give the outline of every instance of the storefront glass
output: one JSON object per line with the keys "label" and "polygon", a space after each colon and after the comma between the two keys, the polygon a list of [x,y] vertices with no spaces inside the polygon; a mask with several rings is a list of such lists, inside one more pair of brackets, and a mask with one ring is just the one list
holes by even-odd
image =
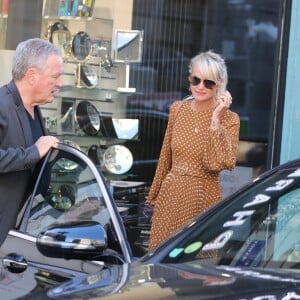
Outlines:
{"label": "storefront glass", "polygon": [[[43,108],[43,115],[50,134],[57,134],[61,140],[78,146],[89,155],[106,176],[115,200],[120,208],[135,255],[142,255],[147,248],[150,221],[143,213],[142,207],[154,174],[168,120],[168,110],[172,102],[182,99],[189,95],[188,66],[190,59],[199,52],[212,49],[224,56],[228,66],[229,80],[228,88],[233,96],[232,110],[238,113],[241,119],[240,144],[236,171],[221,176],[224,196],[230,194],[262,172],[267,168],[269,140],[273,116],[271,108],[274,104],[274,85],[281,16],[281,1],[275,0],[122,0],[109,1],[95,0],[89,16],[78,15],[83,6],[78,6],[73,15],[69,15],[69,5],[62,13],[60,3],[76,3],[72,1],[46,0],[11,0],[8,12],[1,14],[1,28],[5,28],[0,36],[1,55],[6,55],[5,63],[11,62],[12,52],[20,40],[38,36],[54,41],[61,41],[66,55],[64,86],[53,105]],[[125,32],[122,38],[126,36],[126,30],[142,39],[141,53],[136,53],[128,68],[120,61],[132,57],[133,53],[126,53],[120,43],[120,53],[116,54],[116,30]],[[88,42],[88,54],[83,57],[80,47],[79,56],[75,54],[75,41],[81,42],[83,36]],[[5,66],[3,74],[11,74],[10,65]],[[60,35],[51,34],[57,24]],[[31,7],[35,7],[40,13],[30,14]],[[140,49],[135,43],[134,50]],[[83,78],[81,74],[89,75]]]}
{"label": "storefront glass", "polygon": [[241,118],[240,140],[255,143],[254,149],[250,144],[251,151],[240,159],[240,163],[260,168],[259,172],[265,169],[265,164],[267,160],[267,152],[274,77],[276,48],[277,49],[280,14],[280,1],[274,0],[176,0],[135,0],[133,8],[133,28],[144,30],[144,48],[142,64],[138,66],[134,70],[132,82],[144,96],[132,96],[132,103],[167,113],[170,103],[189,94],[187,77],[188,65],[190,58],[199,52],[212,49],[223,54],[227,62],[229,73],[229,81],[228,88],[233,96],[232,110],[238,112]]}

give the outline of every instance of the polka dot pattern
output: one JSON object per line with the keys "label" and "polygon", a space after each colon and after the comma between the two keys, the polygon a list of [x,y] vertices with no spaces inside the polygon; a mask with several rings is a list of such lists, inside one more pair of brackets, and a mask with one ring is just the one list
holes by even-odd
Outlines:
{"label": "polka dot pattern", "polygon": [[175,110],[180,101],[176,101],[170,108],[169,120],[156,171],[147,200],[150,205],[154,205],[154,210],[149,245],[149,250],[154,248],[194,217],[200,214],[221,199],[221,190],[218,173],[224,169],[232,170],[235,166],[238,142],[240,121],[237,114],[229,110],[222,118],[220,129],[212,130],[210,126],[213,109],[202,112],[196,112],[192,110],[190,101],[184,101],[175,120]]}

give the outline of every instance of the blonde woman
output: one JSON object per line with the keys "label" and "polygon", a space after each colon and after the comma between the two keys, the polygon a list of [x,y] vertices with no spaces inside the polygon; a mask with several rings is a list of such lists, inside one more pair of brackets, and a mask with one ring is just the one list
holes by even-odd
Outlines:
{"label": "blonde woman", "polygon": [[149,245],[149,251],[154,248],[187,222],[207,209],[221,199],[221,190],[219,175],[222,170],[231,170],[235,168],[239,136],[240,119],[238,115],[229,109],[232,102],[232,96],[226,88],[228,80],[227,69],[224,59],[218,54],[212,51],[208,51],[199,54],[190,60],[188,81],[190,85],[191,95],[187,101],[176,101],[170,106],[169,119],[156,171],[146,203],[154,207]]}

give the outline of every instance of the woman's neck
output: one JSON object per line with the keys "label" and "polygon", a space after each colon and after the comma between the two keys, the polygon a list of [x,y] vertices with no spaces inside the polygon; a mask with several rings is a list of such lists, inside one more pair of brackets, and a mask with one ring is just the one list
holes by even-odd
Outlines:
{"label": "woman's neck", "polygon": [[205,101],[198,101],[194,99],[191,102],[191,106],[192,110],[197,112],[206,111],[214,107],[215,105],[215,101],[213,99]]}

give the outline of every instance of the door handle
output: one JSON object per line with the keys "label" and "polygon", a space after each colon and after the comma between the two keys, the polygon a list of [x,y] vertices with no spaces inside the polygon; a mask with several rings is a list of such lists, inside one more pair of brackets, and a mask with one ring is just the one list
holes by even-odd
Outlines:
{"label": "door handle", "polygon": [[21,273],[25,271],[27,269],[28,265],[28,264],[24,256],[16,254],[17,253],[10,253],[3,258],[3,266],[9,271],[13,273]]}

